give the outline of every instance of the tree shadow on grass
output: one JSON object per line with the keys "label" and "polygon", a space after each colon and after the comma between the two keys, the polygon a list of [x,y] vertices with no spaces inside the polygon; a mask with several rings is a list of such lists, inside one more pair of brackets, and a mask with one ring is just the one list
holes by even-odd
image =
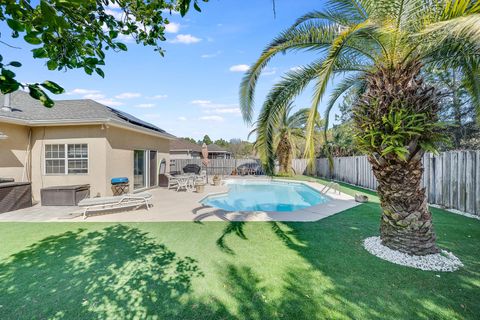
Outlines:
{"label": "tree shadow on grass", "polygon": [[381,210],[378,205],[369,203],[362,205],[314,223],[279,223],[279,229],[285,228],[289,229],[289,236],[298,240],[303,246],[290,241],[285,241],[279,230],[275,234],[290,248],[298,252],[316,270],[320,271],[334,285],[324,292],[326,296],[336,297],[342,301],[343,306],[342,315],[351,318],[381,319],[387,317],[398,319],[475,319],[480,313],[480,306],[474,297],[480,296],[480,288],[477,283],[480,278],[480,264],[478,247],[474,248],[475,244],[464,236],[465,231],[480,240],[480,234],[474,226],[475,222],[455,226],[442,224],[443,219],[451,219],[457,222],[464,217],[453,217],[446,213],[434,217],[440,246],[455,253],[465,263],[465,267],[453,273],[431,272],[400,266],[384,261],[368,253],[362,246],[364,238],[378,234],[378,218]]}
{"label": "tree shadow on grass", "polygon": [[180,257],[164,245],[154,241],[138,229],[122,225],[115,225],[96,231],[87,232],[84,228],[49,237],[12,256],[0,266],[0,319],[58,318],[69,319],[143,319],[147,318],[184,319],[195,318],[199,314],[227,317],[229,314],[221,304],[214,301],[209,305],[183,297],[191,291],[191,279],[204,276],[195,260],[189,257]]}
{"label": "tree shadow on grass", "polygon": [[224,252],[232,255],[235,254],[233,250],[227,245],[225,240],[229,235],[233,234],[244,240],[248,239],[247,238],[244,232],[244,230],[245,222],[240,221],[238,222],[229,222],[225,227],[222,232],[221,236],[217,239],[216,244],[218,248]]}

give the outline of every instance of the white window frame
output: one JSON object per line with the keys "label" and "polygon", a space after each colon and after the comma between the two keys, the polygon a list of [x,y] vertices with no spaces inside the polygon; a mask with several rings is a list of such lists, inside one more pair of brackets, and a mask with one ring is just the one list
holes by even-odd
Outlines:
{"label": "white window frame", "polygon": [[[55,175],[89,175],[89,147],[88,143],[49,143],[45,144],[44,151],[44,175],[54,176]],[[87,149],[87,158],[68,158],[68,145],[86,145]],[[69,160],[87,160],[87,172],[81,173],[69,173]],[[46,154],[48,145],[64,145],[64,158],[47,158]],[[64,165],[65,171],[62,173],[47,173],[47,160],[64,160]]]}

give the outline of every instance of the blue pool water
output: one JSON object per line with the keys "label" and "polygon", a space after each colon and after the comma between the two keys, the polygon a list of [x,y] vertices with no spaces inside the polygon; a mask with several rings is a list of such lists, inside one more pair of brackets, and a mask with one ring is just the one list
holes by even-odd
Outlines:
{"label": "blue pool water", "polygon": [[292,211],[327,202],[329,199],[317,191],[303,184],[299,183],[272,182],[268,181],[263,182],[255,181],[234,181],[226,184],[228,184],[229,189],[228,193],[219,195],[213,195],[205,198],[202,202],[202,204],[230,211]]}

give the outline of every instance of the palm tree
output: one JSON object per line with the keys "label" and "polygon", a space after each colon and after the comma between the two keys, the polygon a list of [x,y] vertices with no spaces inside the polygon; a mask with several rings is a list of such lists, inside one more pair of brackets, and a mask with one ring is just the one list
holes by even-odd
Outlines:
{"label": "palm tree", "polygon": [[291,51],[306,50],[319,52],[318,59],[307,65],[286,73],[281,81],[275,85],[268,95],[263,107],[273,113],[304,90],[310,82],[314,83],[313,98],[306,130],[307,152],[310,159],[314,159],[314,118],[329,81],[341,74],[342,78],[336,84],[327,103],[325,120],[334,103],[346,93],[353,90],[360,94],[352,110],[357,143],[368,156],[379,185],[378,190],[383,210],[380,231],[383,244],[393,249],[415,255],[424,255],[438,252],[430,214],[427,207],[425,192],[421,185],[423,169],[421,159],[425,151],[434,151],[436,143],[441,137],[438,127],[436,89],[422,82],[421,71],[424,66],[432,65],[461,68],[468,77],[472,94],[480,102],[480,45],[480,2],[468,0],[331,0],[326,10],[309,13],[298,19],[292,27],[282,33],[265,48],[259,58],[245,75],[240,88],[240,102],[244,119],[249,123],[252,119],[256,83],[263,69],[276,54]]}
{"label": "palm tree", "polygon": [[[292,159],[298,154],[298,142],[304,139],[305,126],[308,118],[309,109],[301,109],[291,115],[291,113],[295,107],[291,101],[282,108],[276,110],[279,112],[271,113],[267,108],[262,110],[256,123],[256,127],[250,134],[256,133],[257,137],[254,145],[257,152],[262,160],[265,170],[270,175],[274,173],[274,159],[277,158],[279,162],[279,175],[292,175]],[[321,122],[318,114],[317,119],[317,123]]]}

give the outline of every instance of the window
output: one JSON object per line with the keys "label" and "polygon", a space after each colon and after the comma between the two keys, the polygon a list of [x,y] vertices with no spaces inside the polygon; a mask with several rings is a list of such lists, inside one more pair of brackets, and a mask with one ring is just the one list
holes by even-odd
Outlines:
{"label": "window", "polygon": [[45,174],[88,174],[88,144],[47,144],[45,147]]}

